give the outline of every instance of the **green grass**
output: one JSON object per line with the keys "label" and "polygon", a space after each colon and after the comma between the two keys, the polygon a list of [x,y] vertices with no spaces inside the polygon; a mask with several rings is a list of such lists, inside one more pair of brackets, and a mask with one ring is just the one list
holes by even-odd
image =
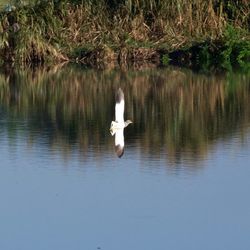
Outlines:
{"label": "green grass", "polygon": [[33,0],[0,0],[0,9],[3,9],[7,4],[14,5],[23,5],[32,3],[33,4],[37,1]]}
{"label": "green grass", "polygon": [[11,1],[5,0],[1,0],[0,3],[0,8],[2,9],[5,5],[9,3]]}

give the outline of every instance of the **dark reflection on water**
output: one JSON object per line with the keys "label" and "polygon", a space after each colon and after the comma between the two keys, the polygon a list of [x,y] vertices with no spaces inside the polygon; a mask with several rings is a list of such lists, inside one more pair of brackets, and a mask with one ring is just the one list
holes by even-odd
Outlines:
{"label": "dark reflection on water", "polygon": [[[8,70],[0,72],[0,215],[0,249],[9,250],[31,250],[58,249],[62,250],[97,249],[119,250],[136,249],[150,250],[215,249],[225,250],[250,249],[249,229],[250,225],[249,177],[250,173],[249,163],[250,135],[250,75],[236,73],[204,75],[176,68],[133,70],[126,71],[118,70],[99,71],[68,66],[61,68],[57,66],[52,68]],[[114,148],[115,138],[110,135],[110,124],[114,117],[114,94],[119,86],[124,90],[126,102],[125,118],[134,121],[124,130],[125,140],[125,153],[121,159],[117,158]]]}
{"label": "dark reflection on water", "polygon": [[25,136],[30,145],[40,144],[50,150],[57,150],[64,155],[70,155],[75,150],[83,160],[94,157],[102,157],[114,152],[114,138],[109,135],[109,126],[114,117],[114,93],[120,87],[124,90],[126,103],[125,116],[134,121],[125,131],[125,153],[123,157],[126,157],[126,148],[134,149],[146,159],[153,162],[162,159],[170,166],[177,167],[185,161],[187,166],[194,167],[205,158],[209,151],[220,140],[232,138],[232,134],[239,134],[243,140],[250,122],[250,75],[233,73],[210,75],[200,75],[187,70],[175,68],[153,69],[147,69],[139,71],[131,71],[110,70],[98,71],[67,66],[62,68],[56,67],[30,70],[20,69],[2,71],[0,75],[0,102],[1,122],[0,133],[2,134],[7,132],[9,139],[14,141],[17,136]]}

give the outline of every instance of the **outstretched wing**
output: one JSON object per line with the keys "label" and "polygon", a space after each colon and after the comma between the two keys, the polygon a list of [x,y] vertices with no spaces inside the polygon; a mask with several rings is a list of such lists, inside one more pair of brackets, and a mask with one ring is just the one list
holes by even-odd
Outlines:
{"label": "outstretched wing", "polygon": [[116,94],[116,98],[115,113],[115,121],[119,123],[125,122],[124,121],[124,108],[125,104],[124,99],[124,94],[121,88],[119,88]]}
{"label": "outstretched wing", "polygon": [[124,129],[120,129],[115,132],[115,151],[118,157],[121,158],[123,156],[124,152]]}

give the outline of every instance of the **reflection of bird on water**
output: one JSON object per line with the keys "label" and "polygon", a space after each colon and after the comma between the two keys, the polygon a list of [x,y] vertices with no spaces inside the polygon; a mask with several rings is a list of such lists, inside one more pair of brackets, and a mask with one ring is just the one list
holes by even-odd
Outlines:
{"label": "reflection of bird on water", "polygon": [[124,121],[124,109],[125,103],[124,98],[124,94],[121,88],[119,88],[116,94],[115,116],[115,121],[112,121],[111,124],[110,131],[111,135],[114,135],[115,133],[115,149],[116,153],[119,158],[122,157],[122,156],[124,152],[124,134],[123,136],[124,128],[127,127],[132,121],[130,120]]}

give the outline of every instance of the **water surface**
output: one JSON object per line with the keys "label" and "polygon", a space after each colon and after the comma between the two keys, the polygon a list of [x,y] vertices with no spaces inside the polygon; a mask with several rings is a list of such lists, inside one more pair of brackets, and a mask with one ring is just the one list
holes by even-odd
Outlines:
{"label": "water surface", "polygon": [[[1,160],[0,169],[0,249],[11,250],[46,249],[161,249],[248,249],[250,245],[250,202],[249,198],[250,180],[250,75],[246,73],[231,73],[199,74],[187,70],[174,68],[132,70],[95,70],[69,66],[37,69],[5,69],[0,72],[0,149]],[[122,157],[118,158],[114,149],[114,139],[109,132],[110,123],[114,118],[114,93],[120,86],[125,94],[126,108],[125,117],[134,122],[124,130],[125,142],[125,151]]]}

